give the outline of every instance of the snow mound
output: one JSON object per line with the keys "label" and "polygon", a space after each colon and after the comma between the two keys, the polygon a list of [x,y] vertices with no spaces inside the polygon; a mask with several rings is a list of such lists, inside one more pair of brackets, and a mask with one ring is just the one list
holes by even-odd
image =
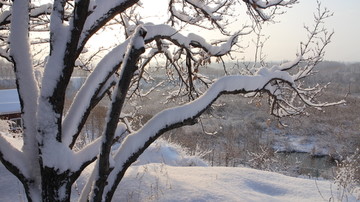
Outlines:
{"label": "snow mound", "polygon": [[147,148],[146,150],[133,165],[142,165],[152,163],[163,163],[170,166],[207,166],[207,163],[200,158],[202,157],[188,155],[188,152],[183,148],[181,146],[174,143],[171,143],[163,139],[158,139]]}

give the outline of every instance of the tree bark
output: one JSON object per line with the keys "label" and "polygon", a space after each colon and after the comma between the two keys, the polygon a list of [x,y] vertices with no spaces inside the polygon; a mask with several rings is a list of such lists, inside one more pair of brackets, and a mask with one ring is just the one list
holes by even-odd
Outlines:
{"label": "tree bark", "polygon": [[45,167],[43,168],[42,169],[42,201],[45,202],[63,202],[70,201],[71,191],[71,187],[73,183],[72,179],[69,175],[69,171],[67,171],[63,173],[58,173],[58,171],[53,168]]}
{"label": "tree bark", "polygon": [[[111,148],[114,137],[115,132],[127,93],[128,90],[135,71],[138,69],[137,64],[141,54],[145,52],[145,47],[136,47],[133,43],[131,45],[128,56],[123,63],[120,78],[117,87],[114,92],[113,101],[110,109],[110,113],[108,113],[108,121],[106,125],[105,132],[105,141],[103,141],[99,158],[99,169],[98,178],[95,183],[94,194],[93,201],[102,201],[103,192],[106,185],[108,176],[112,170],[109,159],[111,156]],[[138,30],[133,37],[132,41],[136,44],[136,40],[141,40],[145,37],[146,31],[142,27],[138,27]],[[140,38],[136,35],[140,35],[141,39]]]}

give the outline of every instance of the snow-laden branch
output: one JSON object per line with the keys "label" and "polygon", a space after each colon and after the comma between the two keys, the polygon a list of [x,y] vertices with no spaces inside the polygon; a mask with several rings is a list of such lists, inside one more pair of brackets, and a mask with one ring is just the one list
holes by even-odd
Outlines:
{"label": "snow-laden branch", "polygon": [[124,11],[138,2],[140,0],[105,0],[101,1],[91,1],[89,8],[90,15],[88,16],[83,29],[82,34],[80,38],[78,48],[81,49],[85,45],[89,38],[108,22],[110,20],[116,15]]}
{"label": "snow-laden branch", "polygon": [[233,45],[237,43],[237,40],[240,35],[246,34],[249,32],[239,32],[233,35],[224,43],[218,46],[210,44],[202,37],[198,35],[191,33],[186,36],[183,35],[171,26],[162,24],[158,25],[146,24],[145,27],[148,31],[145,40],[146,44],[156,39],[165,39],[170,41],[177,46],[189,49],[192,47],[200,48],[207,52],[210,56],[222,56],[230,52]]}
{"label": "snow-laden branch", "polygon": [[299,55],[296,59],[282,64],[279,66],[279,70],[286,71],[291,69],[298,65],[302,59],[302,56],[304,55]]}
{"label": "snow-laden branch", "polygon": [[64,66],[64,61],[63,61],[68,40],[69,34],[69,26],[63,24],[64,10],[63,6],[64,2],[63,0],[55,0],[53,6],[53,10],[50,17],[50,53],[45,65],[44,78],[42,82],[42,85],[47,87],[41,89],[41,95],[46,99],[52,95],[54,90],[60,79]]}
{"label": "snow-laden branch", "polygon": [[[223,34],[227,35],[230,34],[226,31],[226,27],[228,24],[227,16],[233,16],[234,10],[229,9],[236,4],[236,1],[232,0],[219,1],[209,0],[170,0],[169,3],[170,20],[173,24],[178,23],[174,21],[176,19],[185,23],[200,27],[204,29],[208,29],[211,30],[216,28]],[[206,21],[208,21],[210,25],[205,25]]]}
{"label": "snow-laden branch", "polygon": [[[215,7],[211,7],[206,4],[208,2],[197,0],[184,0],[186,1],[180,3],[184,5],[184,2],[186,2],[192,6],[194,10],[194,8],[199,10],[206,17],[211,21],[217,21],[222,19],[220,13],[216,14],[216,13],[220,8],[225,6],[228,2],[229,1],[225,1],[222,3],[219,2]],[[189,14],[184,12],[184,9],[179,10],[177,9],[179,6],[173,4],[176,2],[170,2],[170,6],[169,11],[170,9],[171,14],[180,20],[187,23],[194,24],[204,19],[203,18],[202,16],[198,15],[194,17],[189,16]]]}
{"label": "snow-laden branch", "polygon": [[[99,149],[101,145],[102,141],[102,137],[100,136],[92,142],[91,143],[87,145],[79,151],[75,153],[73,157],[76,164],[72,169],[74,171],[82,170],[84,168],[91,162],[93,162],[97,157],[99,153]],[[113,142],[114,142],[122,136],[127,130],[126,124],[118,123],[115,133]]]}
{"label": "snow-laden branch", "polygon": [[48,14],[50,14],[52,10],[52,4],[50,3],[46,3],[48,4],[44,4],[39,6],[32,6],[30,10],[30,16],[33,17],[37,17],[41,15]]}
{"label": "snow-laden branch", "polygon": [[[48,3],[38,6],[31,5],[29,9],[30,9],[29,14],[31,18],[36,18],[42,15],[49,14],[51,13],[52,5],[51,3]],[[9,24],[11,21],[11,6],[13,5],[8,5],[10,6],[1,12],[0,13],[0,26],[3,26]]]}
{"label": "snow-laden branch", "polygon": [[73,157],[74,163],[75,161],[77,165],[72,167],[74,168],[71,170],[76,171],[81,169],[81,167],[87,166],[83,164],[86,164],[93,161],[94,161],[99,153],[99,149],[101,145],[101,136],[94,140],[94,141],[87,145],[79,151],[73,154],[75,155]]}
{"label": "snow-laden branch", "polygon": [[[280,6],[284,7],[293,5],[294,4],[298,2],[298,0],[243,0],[247,5],[249,10],[251,14],[256,20],[255,16],[256,17],[253,11],[255,11],[260,18],[265,21],[269,20],[272,18],[275,13],[276,9]],[[270,8],[274,8],[268,12],[271,14],[269,14],[265,13],[265,10],[269,10]]]}
{"label": "snow-laden branch", "polygon": [[184,0],[193,6],[201,11],[206,17],[210,19],[210,21],[215,22],[222,19],[221,14],[217,14],[215,13],[229,1],[223,1],[225,2],[221,3],[220,2],[213,8],[205,4],[205,2],[201,0]]}
{"label": "snow-laden branch", "polygon": [[244,0],[244,2],[247,2],[251,4],[255,7],[258,7],[264,9],[274,6],[285,6],[293,4],[297,2],[297,0]]}
{"label": "snow-laden branch", "polygon": [[10,8],[9,10],[5,10],[0,13],[0,26],[2,26],[10,23],[10,19],[11,13]]}
{"label": "snow-laden branch", "polygon": [[14,147],[12,143],[12,139],[8,138],[4,134],[0,133],[0,161],[12,172],[20,178],[18,179],[24,179],[22,180],[30,179],[31,175],[30,173],[31,163],[24,152],[20,151],[18,148]]}
{"label": "snow-laden branch", "polygon": [[[31,161],[37,161],[38,152],[37,145],[38,143],[36,139],[36,125],[33,123],[36,122],[36,118],[38,91],[38,86],[35,78],[29,39],[29,31],[28,29],[29,15],[28,11],[29,7],[29,1],[25,0],[18,0],[13,2],[12,11],[12,20],[9,39],[10,43],[10,56],[14,64],[15,70],[16,82],[19,95],[23,122],[23,139],[24,143],[23,150],[27,158]],[[32,167],[35,173],[37,168],[37,164]]]}
{"label": "snow-laden branch", "polygon": [[137,64],[140,58],[140,56],[145,50],[144,38],[146,34],[146,30],[142,26],[138,26],[130,37],[129,43],[127,47],[123,62],[120,69],[119,80],[118,80],[112,95],[112,102],[109,110],[106,117],[107,122],[104,129],[104,133],[102,136],[102,143],[101,148],[98,159],[99,165],[101,165],[98,170],[97,176],[95,177],[94,182],[88,182],[90,183],[94,183],[94,187],[90,197],[95,201],[102,201],[103,190],[107,183],[107,179],[102,176],[108,176],[112,169],[112,165],[110,165],[112,161],[111,155],[111,151],[112,145],[118,124],[120,116],[127,94],[131,81],[136,70],[138,69]]}
{"label": "snow-laden branch", "polygon": [[295,89],[295,91],[299,97],[306,105],[319,108],[333,106],[343,104],[347,101],[343,100],[342,100],[335,102],[328,102],[316,103],[312,101],[313,96],[312,98],[311,96],[311,99],[308,98],[304,96],[304,93],[303,93],[297,89]]}
{"label": "snow-laden branch", "polygon": [[94,98],[98,98],[99,94],[102,94],[104,85],[108,86],[107,83],[108,78],[118,69],[123,61],[123,58],[126,51],[126,47],[128,46],[129,40],[127,40],[116,47],[103,58],[97,65],[93,72],[89,76],[79,91],[76,95],[72,104],[63,122],[63,142],[68,145],[70,145],[74,143],[81,129],[87,118],[87,116],[96,103],[94,103]]}
{"label": "snow-laden branch", "polygon": [[[253,76],[226,76],[216,81],[203,95],[192,102],[181,106],[165,110],[156,115],[150,120],[139,130],[127,136],[124,140],[114,156],[115,166],[108,179],[108,185],[104,193],[112,193],[112,190],[116,188],[128,166],[130,166],[145,149],[158,137],[165,132],[174,128],[193,123],[197,117],[201,115],[203,111],[207,109],[221,94],[228,94],[245,93],[261,91],[270,81],[275,79],[282,80],[292,83],[293,81],[289,73],[282,71],[270,71],[263,67],[263,70],[258,72],[258,74]],[[105,196],[108,198],[112,196]]]}
{"label": "snow-laden branch", "polygon": [[[111,85],[107,85],[110,77],[119,67],[123,60],[123,56],[125,53],[129,40],[123,41],[123,43],[116,47],[103,58],[98,64],[94,70],[87,79],[77,94],[63,122],[63,142],[69,145],[73,145],[88,115],[93,107],[98,103],[93,101],[101,98],[100,94],[104,94],[100,92],[106,92]],[[147,32],[145,39],[145,43],[149,43],[154,40],[160,38],[166,39],[178,46],[190,49],[191,46],[201,48],[213,56],[221,56],[230,52],[233,45],[237,42],[237,37],[241,34],[236,34],[230,37],[228,41],[218,46],[212,45],[206,42],[204,38],[198,35],[192,34],[185,36],[179,33],[173,28],[167,25],[149,25],[143,25]],[[103,89],[105,85],[107,88]]]}

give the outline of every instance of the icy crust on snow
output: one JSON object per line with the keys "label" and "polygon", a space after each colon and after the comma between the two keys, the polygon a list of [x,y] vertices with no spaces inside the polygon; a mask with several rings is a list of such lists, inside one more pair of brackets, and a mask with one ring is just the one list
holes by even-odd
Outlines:
{"label": "icy crust on snow", "polygon": [[230,37],[227,42],[224,43],[219,46],[214,46],[206,42],[206,40],[202,37],[198,35],[191,33],[187,35],[189,36],[185,36],[181,34],[175,29],[168,25],[160,24],[162,25],[154,25],[150,23],[149,23],[144,26],[148,32],[145,38],[145,41],[150,40],[151,40],[157,36],[163,36],[175,41],[181,45],[182,46],[186,47],[190,47],[190,44],[198,44],[205,48],[208,52],[209,54],[214,55],[223,55],[229,52],[230,51],[232,46],[236,43],[238,35],[236,34]]}

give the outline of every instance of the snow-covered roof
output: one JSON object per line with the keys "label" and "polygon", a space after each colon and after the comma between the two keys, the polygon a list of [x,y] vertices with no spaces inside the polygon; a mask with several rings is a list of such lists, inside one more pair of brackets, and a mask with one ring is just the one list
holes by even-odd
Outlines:
{"label": "snow-covered roof", "polygon": [[12,114],[16,113],[20,113],[21,108],[20,107],[20,103],[18,95],[17,89],[8,89],[6,90],[0,90],[0,115]]}

